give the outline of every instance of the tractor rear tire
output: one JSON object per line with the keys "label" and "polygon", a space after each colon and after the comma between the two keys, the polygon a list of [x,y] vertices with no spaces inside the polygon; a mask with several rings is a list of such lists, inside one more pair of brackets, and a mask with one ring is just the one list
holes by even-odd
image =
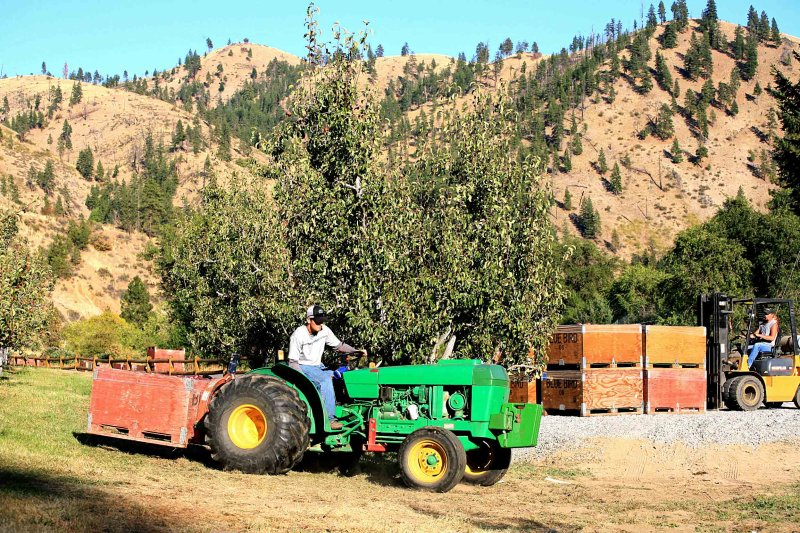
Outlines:
{"label": "tractor rear tire", "polygon": [[765,397],[765,392],[762,383],[755,376],[749,375],[744,375],[733,378],[728,389],[728,397],[725,403],[732,405],[738,410],[749,411],[753,411],[758,409]]}
{"label": "tractor rear tire", "polygon": [[205,422],[206,442],[211,450],[212,458],[222,464],[224,469],[256,474],[283,474],[292,469],[301,459],[309,444],[310,422],[305,404],[294,390],[280,380],[270,376],[250,375],[238,378],[222,387],[211,401]]}
{"label": "tractor rear tire", "polygon": [[463,479],[468,483],[483,486],[490,486],[495,484],[504,477],[511,463],[511,449],[502,447],[494,440],[481,440],[479,449],[471,450],[466,453],[467,464]]}
{"label": "tractor rear tire", "polygon": [[408,487],[433,492],[448,492],[462,480],[467,462],[465,450],[457,436],[450,431],[442,428],[432,426],[419,429],[408,435],[401,445],[398,454],[402,479]]}

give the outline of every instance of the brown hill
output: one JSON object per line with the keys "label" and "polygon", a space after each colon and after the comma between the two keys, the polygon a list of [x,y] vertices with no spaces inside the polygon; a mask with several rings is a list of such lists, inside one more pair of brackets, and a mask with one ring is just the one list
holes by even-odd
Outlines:
{"label": "brown hill", "polygon": [[[194,116],[163,101],[126,91],[82,83],[83,98],[77,105],[67,105],[74,82],[41,76],[32,76],[0,80],[0,102],[5,97],[9,102],[8,120],[24,110],[39,96],[41,109],[48,108],[50,88],[60,86],[65,101],[43,128],[30,130],[22,140],[8,128],[3,127],[3,138],[0,142],[0,176],[15,180],[24,212],[22,232],[34,246],[46,247],[57,233],[63,233],[67,220],[90,215],[84,201],[95,182],[84,179],[75,168],[78,153],[86,147],[91,148],[96,162],[102,161],[108,179],[129,180],[134,172],[139,172],[146,134],[168,146],[178,120],[187,126],[192,124]],[[148,240],[143,234],[127,234],[108,225],[100,225],[97,230],[108,237],[112,247],[110,251],[99,251],[93,248],[83,254],[74,276],[58,283],[54,295],[57,308],[68,318],[95,314],[107,308],[119,310],[119,292],[125,289],[129,279],[138,274],[151,285],[151,295],[156,293],[155,279],[146,263],[136,258]],[[174,201],[176,205],[195,199],[205,177],[204,164],[207,156],[211,162],[212,171],[221,181],[235,173],[249,172],[232,162],[223,161],[216,156],[217,145],[211,138],[208,125],[200,121],[205,147],[195,155],[186,144],[172,155],[178,160],[179,187]],[[48,160],[54,164],[54,195],[47,200],[53,204],[58,196],[64,200],[65,217],[61,218],[42,215],[46,194],[27,179],[29,170],[42,171]],[[66,119],[72,128],[72,149],[59,153],[56,142]],[[11,206],[9,198],[0,196],[0,204]],[[233,161],[243,155],[234,147]],[[119,170],[116,178],[110,178],[115,168]]]}
{"label": "brown hill", "polygon": [[[674,115],[675,135],[686,154],[684,161],[675,165],[667,155],[673,139],[662,141],[652,136],[642,140],[638,135],[661,105],[671,103],[670,95],[656,86],[647,95],[638,94],[622,76],[615,84],[616,100],[610,104],[600,95],[593,96],[575,114],[579,130],[583,133],[583,155],[573,156],[571,172],[552,174],[551,181],[558,201],[568,187],[574,199],[572,211],[556,206],[551,214],[558,228],[575,233],[574,219],[581,197],[590,197],[602,219],[601,243],[610,244],[615,231],[619,241],[618,254],[627,258],[652,242],[661,249],[670,245],[677,232],[712,215],[725,199],[740,189],[762,210],[773,185],[759,177],[747,155],[771,149],[764,136],[768,112],[776,104],[767,91],[756,97],[753,93],[757,81],[764,89],[771,83],[773,66],[796,79],[798,66],[784,58],[799,47],[797,39],[785,36],[781,46],[759,46],[759,69],[754,80],[743,82],[737,96],[739,113],[733,117],[716,108],[706,145],[710,156],[697,166],[687,156],[696,150],[700,142],[682,117]],[[74,82],[38,76],[0,80],[0,102],[5,95],[11,104],[7,118],[24,109],[39,95],[46,109],[50,86],[60,85],[65,100],[43,130],[31,130],[22,142],[5,127],[0,145],[0,175],[12,175],[20,190],[25,212],[23,232],[35,246],[45,246],[72,218],[89,215],[84,202],[92,183],[83,179],[74,168],[78,152],[88,146],[109,172],[118,167],[118,179],[130,179],[148,132],[168,145],[177,121],[189,125],[197,118],[176,105],[127,91],[83,84],[83,101],[71,107],[67,103]],[[59,282],[53,298],[67,319],[94,314],[106,308],[118,310],[119,295],[133,275],[142,275],[155,295],[156,287],[149,263],[138,257],[149,239],[140,234],[128,234],[106,225],[96,229],[108,237],[113,249],[102,252],[90,246],[72,279]],[[271,47],[241,42],[211,52],[202,58],[196,81],[211,80],[208,88],[224,101],[249,79],[253,68],[261,73],[273,58],[299,65],[301,59]],[[235,172],[248,172],[234,163],[219,160],[207,123],[199,121],[206,146],[196,155],[186,145],[174,154],[179,160],[180,187],[175,202],[194,199],[203,178],[203,165],[208,156],[215,174],[223,180]],[[434,63],[437,71],[454,66],[454,58],[433,54],[377,58],[373,76],[364,75],[362,83],[381,98],[390,82]],[[48,159],[55,164],[56,188],[69,191],[66,218],[40,215],[45,197],[39,188],[25,186],[29,167],[41,170]],[[531,72],[544,57],[521,54],[505,58],[496,80],[492,64],[487,75],[476,83],[475,90],[493,92],[512,85],[523,70]],[[691,33],[680,34],[678,48],[661,51],[684,92],[688,89],[699,91],[704,81],[689,81],[680,74]],[[609,173],[601,177],[594,165],[602,147],[610,167],[628,157],[631,165],[623,170],[623,192],[617,196],[607,191]],[[714,85],[727,80],[736,63],[730,56],[714,51]],[[59,154],[55,143],[65,119],[72,125],[73,149]],[[184,68],[177,68],[161,81],[176,92],[188,79]],[[423,110],[429,117],[434,104],[428,103],[406,112],[412,122]],[[470,94],[456,99],[453,105],[459,110],[469,106],[474,96]],[[728,38],[732,39],[735,25],[721,24]],[[658,31],[650,43],[654,55],[659,48]],[[234,149],[233,161],[245,154]],[[220,81],[225,83],[224,92],[217,91]],[[567,113],[567,130],[572,114]],[[262,159],[254,150],[250,155]]]}

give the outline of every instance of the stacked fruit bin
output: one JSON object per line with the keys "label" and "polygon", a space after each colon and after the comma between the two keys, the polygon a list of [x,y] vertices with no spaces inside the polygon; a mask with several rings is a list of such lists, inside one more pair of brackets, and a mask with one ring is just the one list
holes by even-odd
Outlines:
{"label": "stacked fruit bin", "polygon": [[630,413],[642,413],[644,409],[644,388],[642,327],[638,325],[577,325],[559,327],[551,338],[547,356],[547,370],[542,376],[542,402],[544,410],[549,414],[570,414],[584,416]]}
{"label": "stacked fruit bin", "polygon": [[707,374],[706,369],[706,331],[704,327],[643,326],[645,363],[644,390],[645,412],[649,414],[660,413],[703,413],[706,409]]}

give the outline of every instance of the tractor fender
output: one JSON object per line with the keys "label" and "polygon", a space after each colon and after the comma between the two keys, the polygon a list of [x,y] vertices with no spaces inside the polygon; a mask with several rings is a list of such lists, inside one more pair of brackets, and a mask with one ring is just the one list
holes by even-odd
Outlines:
{"label": "tractor fender", "polygon": [[255,369],[248,373],[272,376],[282,381],[297,392],[302,401],[306,404],[310,421],[310,432],[312,443],[319,441],[324,436],[326,425],[326,419],[321,395],[312,381],[301,371],[296,370],[285,364],[279,363],[269,367]]}

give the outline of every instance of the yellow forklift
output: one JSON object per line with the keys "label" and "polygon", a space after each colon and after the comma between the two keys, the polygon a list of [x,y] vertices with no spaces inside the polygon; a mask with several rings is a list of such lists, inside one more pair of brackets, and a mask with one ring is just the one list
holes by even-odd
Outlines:
{"label": "yellow forklift", "polygon": [[[763,405],[768,408],[780,407],[784,402],[793,401],[796,407],[800,409],[800,354],[793,300],[763,298],[735,299],[720,293],[701,296],[698,303],[698,325],[706,328],[707,338],[707,368],[708,376],[707,409],[720,409],[723,405],[730,409],[752,411]],[[771,351],[760,353],[751,368],[747,365],[752,333],[756,331],[766,308],[775,309],[779,317],[779,331]]]}

